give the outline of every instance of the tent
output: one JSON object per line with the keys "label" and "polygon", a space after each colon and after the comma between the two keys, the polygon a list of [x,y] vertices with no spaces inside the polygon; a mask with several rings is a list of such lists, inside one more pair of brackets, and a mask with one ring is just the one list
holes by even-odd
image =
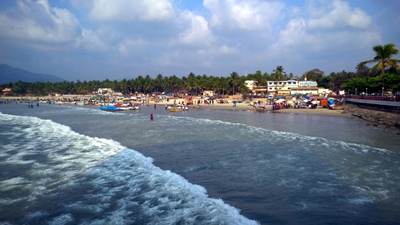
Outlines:
{"label": "tent", "polygon": [[319,104],[319,101],[312,101],[312,104]]}

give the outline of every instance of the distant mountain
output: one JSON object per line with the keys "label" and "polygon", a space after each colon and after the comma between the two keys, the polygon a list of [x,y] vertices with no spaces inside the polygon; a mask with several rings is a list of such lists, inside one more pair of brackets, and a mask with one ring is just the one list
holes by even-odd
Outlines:
{"label": "distant mountain", "polygon": [[0,84],[9,83],[11,82],[14,83],[20,80],[26,82],[35,82],[39,81],[44,82],[61,82],[65,81],[65,80],[59,77],[52,75],[33,73],[26,71],[22,69],[12,67],[6,64],[0,64]]}

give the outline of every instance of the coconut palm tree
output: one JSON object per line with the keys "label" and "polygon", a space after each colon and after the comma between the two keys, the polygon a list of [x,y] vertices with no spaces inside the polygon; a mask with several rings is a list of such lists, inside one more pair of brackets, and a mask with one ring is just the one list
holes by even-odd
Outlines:
{"label": "coconut palm tree", "polygon": [[229,75],[231,76],[228,78],[229,83],[232,84],[232,91],[234,96],[234,89],[235,85],[238,85],[239,84],[239,80],[240,78],[238,74],[236,73],[238,72],[233,72]]}
{"label": "coconut palm tree", "polygon": [[275,70],[272,71],[275,73],[275,79],[278,80],[283,80],[284,76],[285,74],[286,76],[286,72],[284,72],[284,68],[281,66],[277,66]]}
{"label": "coconut palm tree", "polygon": [[399,51],[394,43],[390,43],[392,44],[387,44],[383,46],[381,45],[374,46],[372,49],[375,51],[376,55],[374,59],[365,61],[358,64],[357,66],[357,70],[361,70],[366,64],[371,63],[378,63],[370,69],[369,73],[370,73],[375,70],[379,70],[381,74],[382,80],[382,95],[384,91],[384,79],[385,69],[389,67],[389,66],[394,68],[399,69],[399,65],[398,64],[400,61],[399,59],[392,59],[392,56],[396,55],[400,52]]}

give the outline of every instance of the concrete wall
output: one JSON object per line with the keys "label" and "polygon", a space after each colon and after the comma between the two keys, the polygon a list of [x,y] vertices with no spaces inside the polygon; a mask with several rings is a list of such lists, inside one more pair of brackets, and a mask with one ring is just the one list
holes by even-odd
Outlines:
{"label": "concrete wall", "polygon": [[380,111],[393,113],[400,114],[400,104],[397,103],[399,102],[395,102],[375,101],[372,102],[368,101],[354,101],[354,99],[346,99],[346,104],[350,104],[358,106],[358,107],[373,110],[378,110]]}

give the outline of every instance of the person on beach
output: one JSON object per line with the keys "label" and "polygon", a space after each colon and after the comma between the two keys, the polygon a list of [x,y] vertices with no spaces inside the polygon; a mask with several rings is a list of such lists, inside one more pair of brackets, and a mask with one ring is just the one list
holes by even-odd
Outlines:
{"label": "person on beach", "polygon": [[154,109],[156,109],[156,104],[154,104]]}
{"label": "person on beach", "polygon": [[166,102],[165,106],[165,110],[167,110],[168,106]]}

